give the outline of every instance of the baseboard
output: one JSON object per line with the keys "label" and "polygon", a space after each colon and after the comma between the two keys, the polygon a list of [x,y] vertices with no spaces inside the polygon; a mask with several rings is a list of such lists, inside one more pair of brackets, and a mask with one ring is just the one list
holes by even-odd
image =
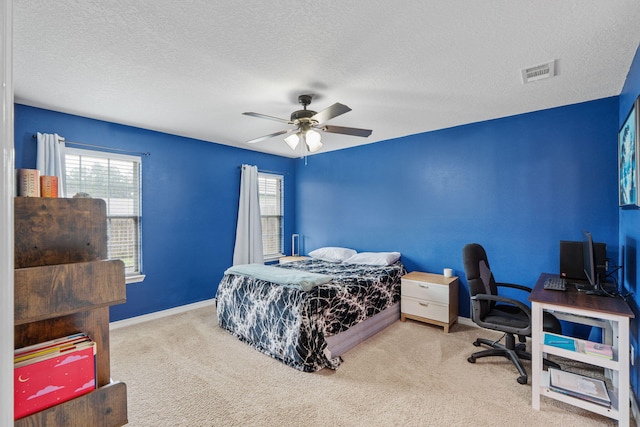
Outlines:
{"label": "baseboard", "polygon": [[[215,305],[215,298],[202,301],[177,307],[130,318],[112,322],[109,325],[111,330],[133,325],[177,314],[196,309]],[[458,317],[457,322],[464,325],[479,328],[471,319],[464,317]]]}
{"label": "baseboard", "polygon": [[459,316],[457,321],[458,323],[463,325],[468,326],[479,328],[480,327],[469,318]]}
{"label": "baseboard", "polygon": [[109,323],[109,329],[112,330],[145,322],[177,314],[196,309],[215,305],[215,298],[207,300],[176,307],[169,309],[134,317]]}

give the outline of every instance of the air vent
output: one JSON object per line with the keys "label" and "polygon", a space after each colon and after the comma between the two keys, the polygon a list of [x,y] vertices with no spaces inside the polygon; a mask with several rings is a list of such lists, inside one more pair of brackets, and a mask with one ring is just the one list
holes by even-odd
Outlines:
{"label": "air vent", "polygon": [[521,70],[522,74],[523,83],[528,83],[539,80],[550,78],[555,75],[555,60],[547,63],[527,68]]}

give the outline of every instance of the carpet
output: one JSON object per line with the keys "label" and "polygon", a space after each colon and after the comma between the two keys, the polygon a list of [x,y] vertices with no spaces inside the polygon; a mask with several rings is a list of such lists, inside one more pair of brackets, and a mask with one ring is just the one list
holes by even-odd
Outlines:
{"label": "carpet", "polygon": [[497,340],[501,334],[457,323],[447,335],[439,328],[412,321],[398,322],[343,355],[344,362],[336,371],[325,369],[315,373],[304,373],[289,367],[251,348],[217,326],[215,308],[211,306],[111,330],[111,377],[127,384],[129,425],[134,427],[189,426],[485,426],[613,426],[618,424],[612,420],[566,404],[542,397],[541,412],[531,408],[531,385],[517,384],[517,371],[506,358],[481,358],[474,364],[467,363],[467,357],[478,349],[471,344],[479,336]]}

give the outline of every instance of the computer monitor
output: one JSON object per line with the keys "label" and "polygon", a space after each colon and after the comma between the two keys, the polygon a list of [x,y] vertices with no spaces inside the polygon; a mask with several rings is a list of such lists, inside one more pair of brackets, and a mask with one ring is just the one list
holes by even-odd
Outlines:
{"label": "computer monitor", "polygon": [[[588,282],[584,270],[584,259],[583,242],[581,238],[579,241],[569,241],[561,240],[559,247],[559,275],[571,282],[580,281]],[[593,241],[594,251],[594,259],[596,267],[596,273],[600,278],[601,283],[606,281],[607,266],[606,255],[606,243]]]}
{"label": "computer monitor", "polygon": [[595,259],[595,254],[593,241],[591,232],[582,230],[583,238],[584,272],[590,285],[578,287],[578,290],[583,290],[592,295],[607,295],[602,289],[602,285],[599,274],[597,274]]}

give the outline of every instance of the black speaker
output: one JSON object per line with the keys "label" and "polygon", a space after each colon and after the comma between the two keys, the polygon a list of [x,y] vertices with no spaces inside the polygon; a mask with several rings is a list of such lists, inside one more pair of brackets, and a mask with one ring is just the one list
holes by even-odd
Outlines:
{"label": "black speaker", "polygon": [[[580,280],[587,281],[584,271],[584,266],[583,241],[560,241],[560,275],[571,280]],[[606,275],[606,243],[594,243],[594,255],[596,267],[596,272],[600,277],[601,282],[604,283]]]}

